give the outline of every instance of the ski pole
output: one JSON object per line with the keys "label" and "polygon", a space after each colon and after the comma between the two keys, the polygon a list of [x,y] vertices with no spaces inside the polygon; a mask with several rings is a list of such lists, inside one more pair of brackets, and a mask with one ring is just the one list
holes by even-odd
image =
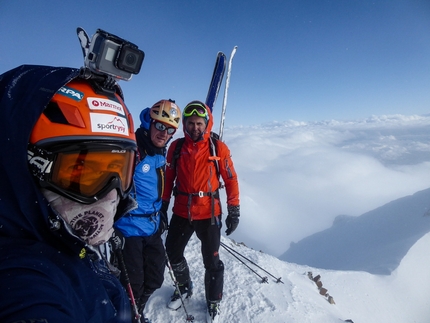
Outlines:
{"label": "ski pole", "polygon": [[179,288],[179,284],[176,279],[174,275],[172,267],[168,256],[166,251],[165,250],[165,254],[167,265],[168,265],[169,273],[171,278],[174,283],[176,290],[181,300],[182,306],[184,309],[186,316],[186,321],[189,322],[194,322],[194,318],[192,315],[188,314],[188,312],[186,309],[184,301],[182,298],[182,296]]}
{"label": "ski pole", "polygon": [[248,261],[255,266],[262,270],[276,280],[277,283],[285,283],[281,281],[281,277],[278,278],[273,275],[269,272],[254,262],[250,259],[243,255],[237,251],[221,242],[221,245],[225,248],[230,250],[233,252],[234,252],[242,257]]}
{"label": "ski pole", "polygon": [[123,254],[121,249],[118,249],[116,252],[119,262],[121,268],[120,268],[123,273],[125,279],[127,292],[128,292],[130,300],[134,313],[135,317],[134,318],[136,322],[140,322],[141,315],[139,314],[137,306],[131,286],[130,280],[128,274],[124,260]]}
{"label": "ski pole", "polygon": [[260,278],[262,283],[268,283],[268,281],[267,277],[263,277],[253,269],[241,259],[237,256],[222,243],[221,242],[221,246],[224,247],[227,252],[228,252],[239,261],[249,269]]}

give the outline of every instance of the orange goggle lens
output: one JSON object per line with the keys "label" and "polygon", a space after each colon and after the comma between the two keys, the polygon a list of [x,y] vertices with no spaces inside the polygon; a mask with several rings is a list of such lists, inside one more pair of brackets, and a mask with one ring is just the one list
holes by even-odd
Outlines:
{"label": "orange goggle lens", "polygon": [[44,148],[29,144],[29,165],[34,177],[39,179],[41,187],[47,188],[75,201],[86,204],[93,203],[102,198],[113,189],[117,189],[121,198],[125,198],[132,188],[136,154],[136,143],[100,142],[93,141],[73,143],[51,146]]}
{"label": "orange goggle lens", "polygon": [[107,186],[109,186],[110,181],[115,178],[120,180],[119,187],[123,192],[127,192],[132,183],[134,159],[135,155],[134,151],[126,150],[118,150],[114,149],[109,151],[94,151],[62,152],[58,153],[52,169],[51,183],[61,189],[65,190],[87,197],[95,196]]}

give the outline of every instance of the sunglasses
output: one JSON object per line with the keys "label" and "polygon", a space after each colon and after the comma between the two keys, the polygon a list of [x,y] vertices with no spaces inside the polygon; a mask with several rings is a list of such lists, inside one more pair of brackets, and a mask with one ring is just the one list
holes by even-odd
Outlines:
{"label": "sunglasses", "polygon": [[164,124],[160,122],[154,122],[154,125],[157,130],[162,131],[167,131],[167,134],[171,135],[175,133],[176,132],[176,128],[172,127],[168,127]]}
{"label": "sunglasses", "polygon": [[[136,152],[134,147],[130,144],[86,142],[75,144],[64,145],[51,149],[45,157],[45,162],[49,165],[43,173],[39,175],[41,186],[45,188],[51,189],[67,197],[80,203],[89,204],[94,202],[104,197],[113,189],[118,189],[121,198],[127,196],[131,189],[133,184],[133,176]],[[29,147],[29,158],[31,167],[31,163],[30,154],[40,152],[40,147],[33,150]]]}
{"label": "sunglasses", "polygon": [[207,119],[208,117],[208,113],[205,106],[202,105],[197,103],[192,103],[194,104],[189,105],[185,108],[183,113],[184,117],[189,117],[194,115]]}

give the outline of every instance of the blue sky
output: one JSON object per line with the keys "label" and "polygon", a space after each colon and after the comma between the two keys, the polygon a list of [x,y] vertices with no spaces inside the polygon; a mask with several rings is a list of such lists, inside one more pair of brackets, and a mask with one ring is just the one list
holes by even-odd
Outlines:
{"label": "blue sky", "polygon": [[[251,125],[274,121],[296,120],[305,121],[365,118],[372,115],[395,114],[428,114],[430,109],[430,2],[426,0],[250,0],[246,1],[228,0],[86,1],[77,0],[72,2],[19,0],[11,1],[0,0],[0,73],[22,64],[34,64],[79,67],[83,64],[80,47],[75,33],[76,27],[82,26],[91,36],[99,27],[139,45],[146,55],[141,72],[128,82],[120,82],[125,93],[126,101],[136,120],[141,109],[163,98],[174,98],[181,108],[194,99],[205,99],[217,51],[224,51],[228,56],[235,45],[238,49],[233,64],[229,93],[226,126]],[[224,90],[223,86],[214,111],[220,111]],[[219,115],[215,114],[215,131],[219,121]]]}

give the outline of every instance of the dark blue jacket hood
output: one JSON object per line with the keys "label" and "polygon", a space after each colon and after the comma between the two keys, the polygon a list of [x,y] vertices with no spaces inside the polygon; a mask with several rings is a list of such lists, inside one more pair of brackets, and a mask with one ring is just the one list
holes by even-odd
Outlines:
{"label": "dark blue jacket hood", "polygon": [[0,158],[0,236],[19,238],[27,238],[42,241],[55,238],[49,230],[49,222],[48,217],[52,212],[32,177],[27,165],[27,146],[32,129],[45,107],[58,89],[79,75],[79,70],[74,68],[23,65],[0,75],[0,107],[1,111],[0,124],[0,146],[2,150]]}
{"label": "dark blue jacket hood", "polygon": [[69,234],[63,225],[58,230],[50,230],[50,219],[56,218],[33,178],[27,166],[27,146],[33,126],[52,97],[61,87],[79,75],[79,70],[70,68],[41,66],[21,66],[0,75],[0,146],[2,151],[0,155],[0,290],[7,291],[7,296],[0,298],[0,322],[26,322],[35,321],[58,322],[127,323],[131,322],[130,302],[118,279],[111,274],[104,262],[93,253],[79,254],[84,246],[83,241]]}

